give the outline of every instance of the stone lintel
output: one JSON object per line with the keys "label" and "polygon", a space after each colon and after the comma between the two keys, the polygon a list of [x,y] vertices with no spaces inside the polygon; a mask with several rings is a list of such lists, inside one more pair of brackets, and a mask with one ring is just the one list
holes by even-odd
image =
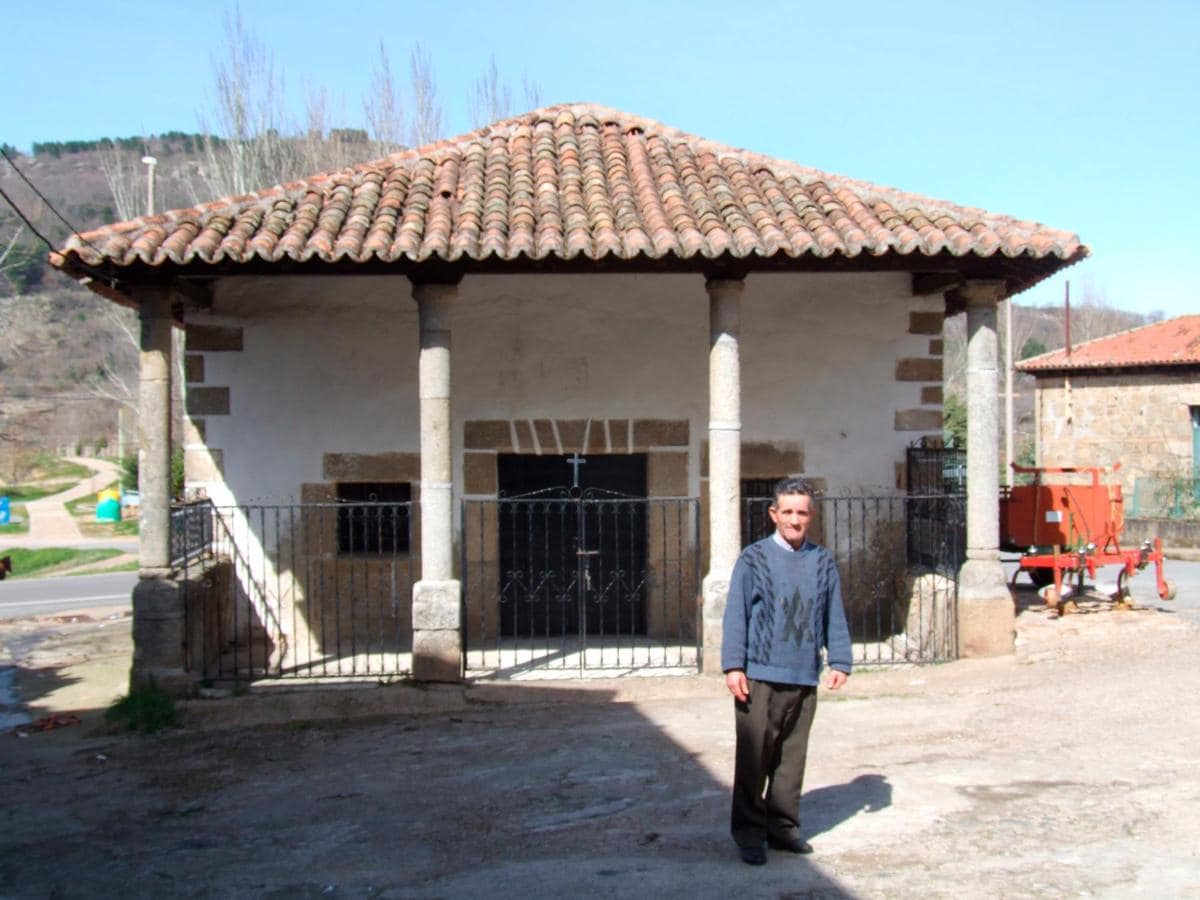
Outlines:
{"label": "stone lintel", "polygon": [[588,422],[578,418],[577,420],[558,420],[557,425],[559,437],[563,452],[567,454],[578,452],[585,453],[584,438]]}
{"label": "stone lintel", "polygon": [[535,447],[533,437],[533,431],[531,423],[528,420],[520,419],[514,422],[516,437],[516,444],[513,448],[514,452],[521,453],[531,454],[535,452]]}
{"label": "stone lintel", "polygon": [[633,422],[633,442],[635,450],[640,452],[653,447],[686,447],[689,443],[690,425],[687,419],[673,420],[649,419],[638,419]]}
{"label": "stone lintel", "polygon": [[548,419],[539,419],[534,421],[534,425],[537,441],[542,455],[555,455],[559,453],[559,447],[554,428],[554,423]]}
{"label": "stone lintel", "polygon": [[512,433],[508,420],[472,420],[464,423],[464,448],[468,450],[480,449],[507,452],[513,450]]}
{"label": "stone lintel", "polygon": [[359,482],[414,482],[420,479],[420,453],[392,452],[370,454],[354,453],[326,453],[323,457],[323,477],[330,481]]}
{"label": "stone lintel", "polygon": [[[798,476],[804,472],[805,464],[804,448],[802,442],[788,441],[762,442],[742,441],[740,451],[741,478],[780,478],[788,476]],[[700,453],[700,476],[707,479],[709,472],[709,453],[708,440],[701,442]]]}

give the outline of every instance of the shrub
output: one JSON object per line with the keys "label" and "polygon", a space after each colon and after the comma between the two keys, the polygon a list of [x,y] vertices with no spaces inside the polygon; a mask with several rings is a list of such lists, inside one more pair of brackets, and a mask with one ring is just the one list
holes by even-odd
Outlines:
{"label": "shrub", "polygon": [[176,727],[179,723],[180,715],[172,697],[156,685],[152,683],[146,686],[136,688],[127,695],[114,702],[105,713],[106,721],[122,727],[126,730],[146,734],[150,734],[167,728]]}

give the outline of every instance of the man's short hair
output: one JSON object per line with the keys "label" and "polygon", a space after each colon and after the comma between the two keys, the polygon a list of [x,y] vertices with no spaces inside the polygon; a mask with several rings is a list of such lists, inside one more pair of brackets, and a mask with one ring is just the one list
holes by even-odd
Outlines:
{"label": "man's short hair", "polygon": [[772,505],[777,508],[781,497],[785,495],[804,495],[809,497],[811,502],[816,502],[816,493],[814,487],[807,479],[799,477],[788,477],[780,480],[774,485]]}

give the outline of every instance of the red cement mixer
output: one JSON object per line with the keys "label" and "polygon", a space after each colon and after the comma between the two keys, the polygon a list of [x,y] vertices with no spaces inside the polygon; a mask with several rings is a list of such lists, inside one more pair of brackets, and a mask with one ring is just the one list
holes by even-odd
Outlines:
{"label": "red cement mixer", "polygon": [[[1118,541],[1125,524],[1121,485],[1101,483],[1103,474],[1119,470],[1120,462],[1108,470],[1098,467],[1074,468],[1025,467],[1012,463],[1014,473],[1032,475],[1032,484],[1002,488],[1000,503],[1000,542],[1003,550],[1021,552],[1020,566],[1013,578],[1014,585],[1020,572],[1028,572],[1031,581],[1039,588],[1054,586],[1044,594],[1048,606],[1057,606],[1061,599],[1063,581],[1074,576],[1081,591],[1085,574],[1094,580],[1099,566],[1120,565],[1115,599],[1124,600],[1128,595],[1127,579],[1151,563],[1155,564],[1157,595],[1166,601],[1175,598],[1175,586],[1163,576],[1162,539],[1147,540],[1136,550],[1122,550]],[[1054,483],[1046,483],[1046,475],[1057,476]]]}

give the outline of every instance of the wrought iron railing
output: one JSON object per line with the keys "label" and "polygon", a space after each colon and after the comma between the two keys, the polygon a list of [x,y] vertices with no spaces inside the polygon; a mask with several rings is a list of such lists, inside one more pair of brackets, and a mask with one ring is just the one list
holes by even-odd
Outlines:
{"label": "wrought iron railing", "polygon": [[213,681],[242,681],[269,678],[392,678],[411,673],[411,597],[417,563],[411,552],[416,504],[347,502],[294,505],[218,506],[207,504],[178,509],[172,536],[186,594],[188,668]]}
{"label": "wrought iron railing", "polygon": [[585,491],[574,495],[548,494],[517,499],[467,500],[463,503],[462,559],[466,666],[472,672],[512,676],[528,671],[602,672],[615,673],[653,669],[695,670],[699,663],[700,538],[698,500],[686,498],[630,498]]}
{"label": "wrought iron railing", "polygon": [[170,544],[171,564],[172,568],[179,568],[189,561],[210,552],[213,541],[213,504],[209,499],[172,506],[170,518]]}
{"label": "wrought iron railing", "polygon": [[[956,608],[958,571],[965,557],[965,496],[955,494],[822,497],[816,502],[809,538],[829,548],[837,562],[856,664],[942,661],[956,658]],[[743,501],[744,534],[748,540],[768,535],[774,530],[769,517],[770,498],[751,498]]]}

